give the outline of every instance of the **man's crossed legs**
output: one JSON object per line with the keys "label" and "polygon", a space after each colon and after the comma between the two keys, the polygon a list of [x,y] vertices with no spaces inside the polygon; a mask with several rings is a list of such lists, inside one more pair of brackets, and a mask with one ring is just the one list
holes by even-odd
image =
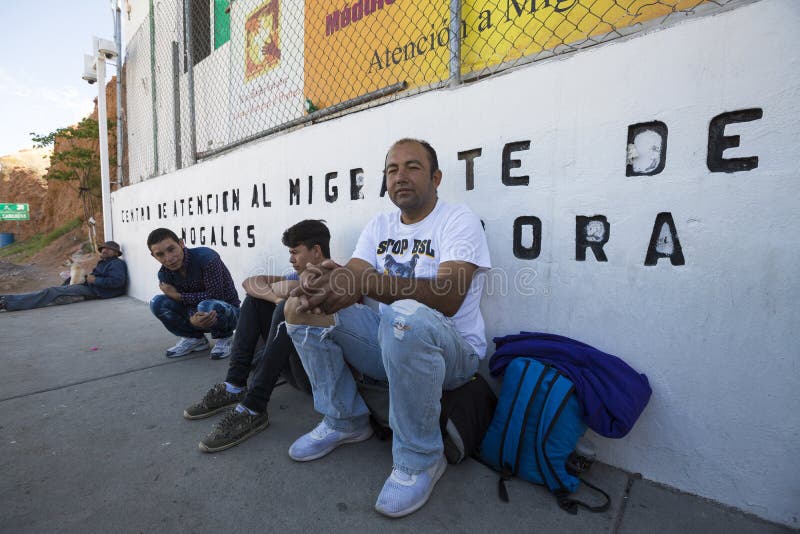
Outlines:
{"label": "man's crossed legs", "polygon": [[317,427],[297,440],[289,449],[289,454],[295,461],[310,461],[326,455],[339,445],[366,440],[372,435],[368,408],[359,394],[348,364],[373,379],[389,381],[390,407],[389,422],[393,432],[393,469],[386,481],[375,505],[377,511],[391,517],[400,517],[415,511],[424,505],[446,466],[439,423],[441,393],[443,389],[453,389],[463,384],[478,370],[479,358],[455,328],[451,320],[439,312],[412,300],[397,301],[379,314],[367,306],[356,304],[338,312],[332,318],[297,312],[298,301],[290,299],[286,306],[287,328],[311,381],[315,408],[325,417]]}

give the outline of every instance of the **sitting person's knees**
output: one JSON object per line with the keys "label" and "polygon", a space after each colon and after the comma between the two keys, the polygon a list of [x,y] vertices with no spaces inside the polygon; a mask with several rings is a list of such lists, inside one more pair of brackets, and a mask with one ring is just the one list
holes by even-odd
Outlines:
{"label": "sitting person's knees", "polygon": [[386,336],[386,341],[407,341],[406,333],[413,331],[415,339],[426,338],[442,325],[441,321],[436,320],[437,311],[417,301],[408,299],[397,301],[382,309],[381,316],[381,335]]}
{"label": "sitting person's knees", "polygon": [[286,321],[291,324],[303,324],[305,321],[305,313],[298,311],[302,301],[297,297],[290,297],[285,302],[283,310],[284,316]]}
{"label": "sitting person's knees", "polygon": [[149,304],[151,312],[156,313],[163,308],[165,304],[170,298],[163,294],[158,294],[151,299]]}
{"label": "sitting person's knees", "polygon": [[383,309],[382,314],[383,318],[394,318],[397,314],[409,317],[414,315],[421,311],[426,312],[433,311],[431,308],[415,300],[409,299],[405,299],[396,301]]}
{"label": "sitting person's knees", "polygon": [[215,301],[211,300],[204,300],[197,304],[197,310],[200,312],[207,313],[215,309]]}
{"label": "sitting person's knees", "polygon": [[319,327],[328,327],[334,325],[334,320],[332,315],[322,315],[298,310],[304,301],[297,297],[290,297],[284,303],[283,313],[286,323],[290,325],[303,325]]}

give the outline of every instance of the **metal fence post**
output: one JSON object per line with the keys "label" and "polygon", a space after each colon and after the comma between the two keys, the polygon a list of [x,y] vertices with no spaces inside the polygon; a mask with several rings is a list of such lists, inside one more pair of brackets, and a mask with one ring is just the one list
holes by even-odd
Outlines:
{"label": "metal fence post", "polygon": [[192,16],[191,11],[192,0],[184,0],[184,17],[185,23],[184,42],[187,65],[188,99],[189,124],[190,132],[190,159],[189,164],[193,165],[196,161],[197,156],[196,135],[195,108],[194,73],[193,68],[194,64],[193,55]]}
{"label": "metal fence post", "polygon": [[179,43],[173,40],[172,45],[172,58],[173,80],[173,100],[174,122],[175,161],[177,170],[182,168],[181,128],[180,95],[180,62]]}
{"label": "metal fence post", "polygon": [[450,35],[449,46],[450,50],[449,73],[449,86],[452,88],[457,87],[461,82],[461,0],[450,0],[450,27],[449,31]]}
{"label": "metal fence post", "polygon": [[157,102],[157,87],[155,61],[155,16],[153,0],[149,0],[150,20],[149,19],[150,31],[150,57],[151,93],[151,97],[153,124],[153,143],[154,165],[152,177],[157,175],[159,166],[158,157],[158,125]]}
{"label": "metal fence post", "polygon": [[116,101],[117,129],[117,188],[121,187],[125,184],[123,170],[123,128],[122,105],[122,70],[123,62],[121,40],[121,11],[119,3],[117,1],[114,10],[115,42],[117,57]]}

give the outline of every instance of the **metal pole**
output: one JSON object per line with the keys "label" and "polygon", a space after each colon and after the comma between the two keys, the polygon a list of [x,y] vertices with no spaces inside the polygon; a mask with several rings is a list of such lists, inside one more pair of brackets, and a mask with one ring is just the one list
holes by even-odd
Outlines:
{"label": "metal pole", "polygon": [[192,0],[184,0],[184,18],[185,38],[184,42],[187,65],[188,103],[190,137],[189,156],[189,164],[192,165],[196,162],[197,157],[196,134],[194,77],[193,68],[194,64],[193,59],[193,48],[191,6]]}
{"label": "metal pole", "polygon": [[175,164],[177,169],[182,169],[181,124],[180,99],[180,64],[179,43],[173,40],[172,45],[173,90],[174,141],[175,145]]}
{"label": "metal pole", "polygon": [[150,37],[151,83],[151,99],[153,127],[153,143],[154,165],[152,177],[159,174],[158,149],[158,124],[157,101],[157,87],[155,63],[155,14],[153,0],[149,0],[149,5],[150,21],[149,19]]}
{"label": "metal pole", "polygon": [[449,45],[450,50],[449,73],[449,86],[453,88],[457,87],[461,82],[461,0],[450,0],[450,27],[449,32],[450,36]]}
{"label": "metal pole", "polygon": [[123,62],[121,42],[121,9],[118,0],[114,11],[115,23],[115,40],[117,55],[116,100],[117,134],[117,187],[123,186],[125,182],[123,172],[123,127],[122,104],[122,66]]}
{"label": "metal pole", "polygon": [[108,150],[107,113],[106,106],[105,58],[96,50],[94,50],[96,58],[98,93],[98,117],[101,180],[102,206],[104,233],[104,241],[113,240],[113,235],[111,207]]}

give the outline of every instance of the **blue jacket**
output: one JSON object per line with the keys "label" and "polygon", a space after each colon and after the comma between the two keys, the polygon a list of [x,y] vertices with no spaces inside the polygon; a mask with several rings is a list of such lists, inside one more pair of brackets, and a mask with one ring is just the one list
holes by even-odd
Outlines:
{"label": "blue jacket", "polygon": [[551,365],[569,377],[575,385],[576,396],[583,409],[583,418],[587,425],[599,434],[611,438],[619,438],[625,436],[633,426],[649,400],[652,392],[646,375],[638,373],[619,358],[572,339],[554,334],[522,332],[520,334],[494,338],[497,348],[489,362],[490,371],[493,376],[501,374],[512,358],[519,356],[527,356]]}
{"label": "blue jacket", "polygon": [[104,259],[100,260],[91,273],[95,278],[95,282],[88,285],[98,298],[110,298],[120,296],[125,294],[128,281],[128,276],[126,263],[117,257],[109,259]]}

